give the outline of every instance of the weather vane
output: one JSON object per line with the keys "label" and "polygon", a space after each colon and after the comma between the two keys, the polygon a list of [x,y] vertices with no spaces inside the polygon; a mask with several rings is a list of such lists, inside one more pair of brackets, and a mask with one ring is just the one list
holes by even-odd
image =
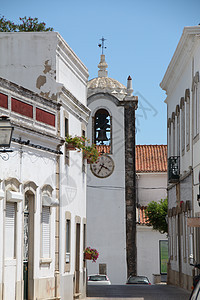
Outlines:
{"label": "weather vane", "polygon": [[101,43],[97,45],[102,48],[102,55],[105,54],[103,53],[104,49],[108,48],[104,46],[104,41],[106,40],[103,36],[101,40],[100,38],[101,42]]}

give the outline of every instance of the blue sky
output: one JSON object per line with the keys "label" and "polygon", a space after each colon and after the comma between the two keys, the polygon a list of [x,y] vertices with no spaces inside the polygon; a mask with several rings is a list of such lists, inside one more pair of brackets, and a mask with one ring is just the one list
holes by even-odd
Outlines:
{"label": "blue sky", "polygon": [[200,0],[145,0],[141,1],[131,0],[103,0],[99,1],[93,0],[59,0],[55,1],[49,0],[38,1],[10,0],[1,2],[0,10],[0,14],[13,21],[18,23],[20,17],[28,16],[33,17],[38,17],[39,21],[44,21],[49,26],[54,28],[54,31],[58,31],[87,67],[89,72],[89,79],[97,77],[98,71],[97,66],[99,62],[101,51],[98,45],[102,36],[106,39],[106,48],[105,53],[108,66],[108,76],[117,80],[126,85],[126,80],[129,74],[132,76],[134,93],[139,96],[139,107],[136,114],[137,124],[137,131],[136,140],[137,144],[167,144],[166,126],[167,120],[166,114],[167,110],[166,104],[164,103],[165,93],[159,86],[177,45],[185,26],[194,26],[200,23]]}

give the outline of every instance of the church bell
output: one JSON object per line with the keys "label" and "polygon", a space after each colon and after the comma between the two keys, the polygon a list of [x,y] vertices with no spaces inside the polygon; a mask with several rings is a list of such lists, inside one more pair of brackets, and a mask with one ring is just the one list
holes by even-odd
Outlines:
{"label": "church bell", "polygon": [[106,130],[101,130],[98,132],[98,136],[96,140],[99,142],[101,142],[103,145],[103,141],[108,141],[108,139],[106,135]]}

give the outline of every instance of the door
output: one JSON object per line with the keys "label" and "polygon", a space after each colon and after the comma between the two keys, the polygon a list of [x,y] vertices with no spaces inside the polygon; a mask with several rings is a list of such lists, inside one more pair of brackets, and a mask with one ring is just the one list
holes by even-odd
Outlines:
{"label": "door", "polygon": [[76,250],[75,257],[75,293],[79,293],[79,289],[80,273],[80,225],[78,222],[76,225],[76,248],[75,252]]}
{"label": "door", "polygon": [[23,267],[23,271],[24,289],[24,300],[28,300],[28,259],[29,241],[29,206],[27,194],[25,198],[24,215],[24,250]]}
{"label": "door", "polygon": [[33,234],[34,230],[33,213],[33,196],[30,192],[25,194],[24,216],[24,249],[23,266],[23,270],[24,292],[24,300],[29,300],[33,299],[33,253],[34,245],[33,240],[34,242]]}

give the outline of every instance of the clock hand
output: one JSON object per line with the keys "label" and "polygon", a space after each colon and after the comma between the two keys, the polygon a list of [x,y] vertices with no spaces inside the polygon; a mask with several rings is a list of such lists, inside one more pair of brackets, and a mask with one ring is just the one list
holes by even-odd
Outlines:
{"label": "clock hand", "polygon": [[100,168],[97,174],[99,174],[103,166],[104,165],[100,165]]}
{"label": "clock hand", "polygon": [[109,168],[103,165],[102,167],[108,170],[111,170]]}

